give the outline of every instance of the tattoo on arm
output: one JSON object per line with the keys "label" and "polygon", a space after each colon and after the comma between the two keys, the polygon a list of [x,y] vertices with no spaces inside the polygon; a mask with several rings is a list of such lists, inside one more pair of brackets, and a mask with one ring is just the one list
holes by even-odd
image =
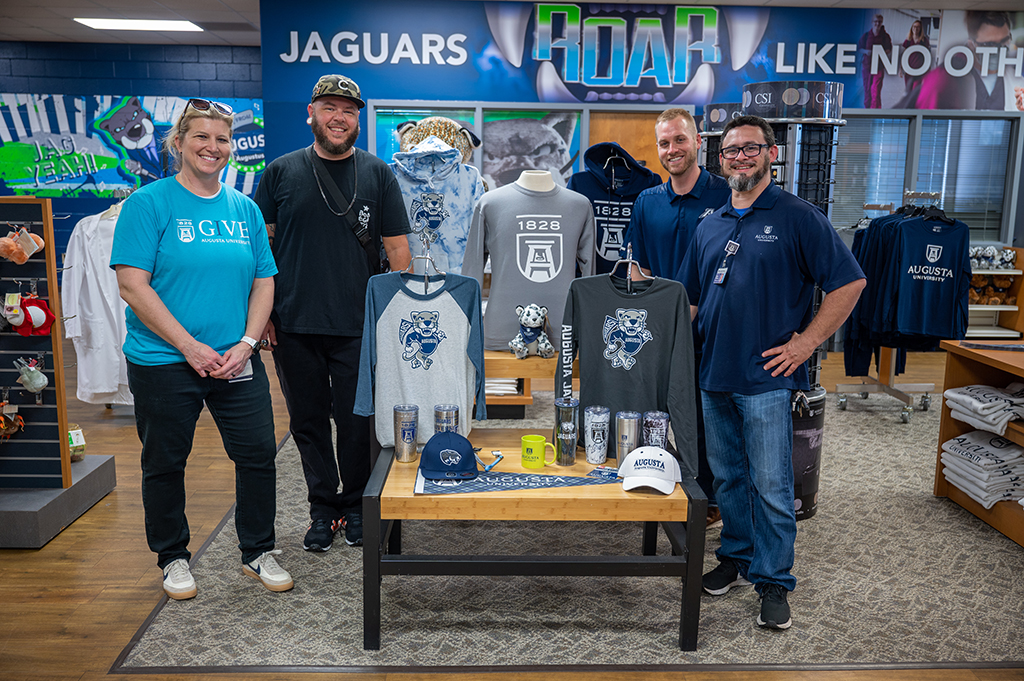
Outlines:
{"label": "tattoo on arm", "polygon": [[272,244],[275,236],[276,228],[276,223],[267,223],[266,226],[268,241]]}

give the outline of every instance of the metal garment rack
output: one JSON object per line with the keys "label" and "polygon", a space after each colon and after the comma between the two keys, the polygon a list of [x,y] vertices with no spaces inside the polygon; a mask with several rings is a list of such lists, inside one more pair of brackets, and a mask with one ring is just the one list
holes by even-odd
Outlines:
{"label": "metal garment rack", "polygon": [[[894,384],[897,353],[893,348],[881,347],[879,351],[878,378],[867,376],[858,377],[862,383],[836,384],[837,404],[840,410],[845,410],[848,402],[847,393],[859,393],[863,399],[867,399],[870,393],[884,393],[901,400],[904,404],[901,413],[901,420],[907,424],[913,411],[913,398],[908,392],[924,393],[920,399],[920,407],[923,412],[930,408],[931,400],[930,393],[935,391],[935,383],[912,384],[908,383]],[[923,199],[937,201],[942,198],[940,192],[918,192],[904,191],[904,205],[911,201]],[[864,210],[886,210],[892,214],[894,208],[892,203],[887,204],[864,204]]]}

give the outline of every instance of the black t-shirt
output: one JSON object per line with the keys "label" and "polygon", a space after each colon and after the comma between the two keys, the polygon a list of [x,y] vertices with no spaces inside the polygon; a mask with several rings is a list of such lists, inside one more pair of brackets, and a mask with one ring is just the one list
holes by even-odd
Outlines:
{"label": "black t-shirt", "polygon": [[[318,187],[307,149],[301,149],[279,157],[267,166],[254,196],[267,223],[277,223],[272,249],[279,271],[275,279],[274,324],[285,332],[350,336],[362,335],[366,285],[371,274],[368,256],[344,218],[331,213]],[[375,243],[380,245],[382,236],[401,236],[411,232],[401,192],[394,174],[387,165],[367,152],[354,148],[352,157],[339,161],[324,161],[342,193],[351,199],[353,186],[357,186],[356,199],[351,209],[360,221],[366,221]],[[342,212],[346,206],[338,208],[325,185],[323,192],[334,211]]]}

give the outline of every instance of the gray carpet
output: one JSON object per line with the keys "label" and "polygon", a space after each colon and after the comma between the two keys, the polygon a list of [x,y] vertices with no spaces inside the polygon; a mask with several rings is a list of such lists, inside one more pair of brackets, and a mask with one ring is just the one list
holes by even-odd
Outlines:
{"label": "gray carpet", "polygon": [[[915,412],[909,424],[900,423],[898,401],[875,394],[868,400],[851,399],[848,411],[837,411],[830,395],[827,406],[819,509],[815,517],[798,523],[792,629],[773,633],[755,627],[758,599],[750,586],[702,600],[698,651],[678,651],[679,582],[670,578],[386,577],[383,582],[382,651],[361,649],[361,549],[350,548],[339,538],[328,554],[310,554],[300,548],[307,521],[304,488],[296,449],[289,443],[279,454],[278,532],[281,563],[294,575],[296,589],[275,595],[241,573],[233,523],[228,521],[193,564],[200,595],[195,600],[162,604],[117,661],[114,670],[158,672],[242,667],[254,672],[266,667],[341,671],[531,667],[685,669],[695,665],[814,666],[1000,666],[1024,660],[1020,642],[1024,637],[1024,549],[947,500],[932,497],[939,410]],[[530,546],[564,548],[565,552],[639,551],[640,524],[478,523],[416,521],[403,524],[405,552],[459,553],[463,545],[490,553],[528,553]],[[551,407],[530,409],[525,423],[543,433]],[[714,567],[717,530],[709,530],[705,566]],[[662,535],[658,552],[668,553],[668,543]]]}

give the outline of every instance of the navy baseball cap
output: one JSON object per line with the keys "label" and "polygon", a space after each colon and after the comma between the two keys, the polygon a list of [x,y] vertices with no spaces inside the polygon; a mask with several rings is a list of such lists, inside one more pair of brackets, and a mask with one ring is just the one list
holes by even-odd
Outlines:
{"label": "navy baseball cap", "polygon": [[478,474],[477,464],[472,445],[466,438],[455,432],[445,431],[432,436],[428,442],[424,445],[420,459],[419,469],[425,479],[436,480],[462,480],[475,478]]}

